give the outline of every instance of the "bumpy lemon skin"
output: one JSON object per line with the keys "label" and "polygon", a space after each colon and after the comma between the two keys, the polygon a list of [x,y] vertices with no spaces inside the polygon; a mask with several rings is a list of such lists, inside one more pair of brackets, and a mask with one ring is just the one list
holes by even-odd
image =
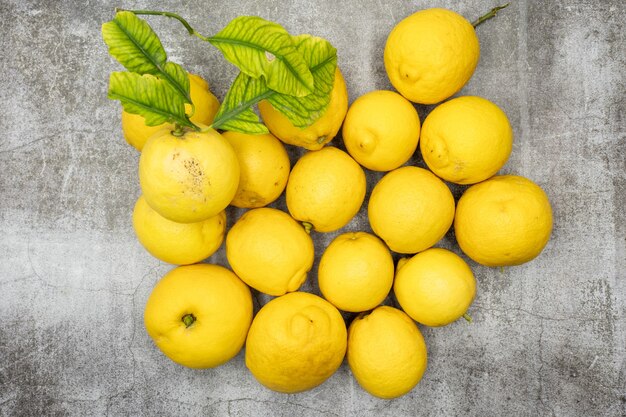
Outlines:
{"label": "bumpy lemon skin", "polygon": [[224,238],[226,226],[226,215],[225,210],[205,221],[194,223],[179,223],[173,222],[161,216],[148,205],[141,195],[135,205],[133,212],[133,227],[140,243],[153,257],[168,263],[178,265],[186,265],[199,262],[211,256],[221,245]]}
{"label": "bumpy lemon skin", "polygon": [[410,101],[423,104],[433,104],[438,103],[453,95],[461,89],[471,77],[478,63],[480,52],[479,42],[473,27],[464,17],[450,10],[438,8],[432,8],[419,11],[409,16],[396,25],[390,33],[386,42],[384,53],[384,61],[387,74],[394,88]]}
{"label": "bumpy lemon skin", "polygon": [[324,114],[311,125],[303,129],[295,126],[290,122],[288,118],[278,111],[266,100],[261,101],[258,106],[263,121],[271,132],[279,139],[285,143],[290,145],[299,146],[309,150],[319,150],[336,136],[340,129],[348,108],[348,95],[346,85],[343,76],[337,67],[329,104]]}
{"label": "bumpy lemon skin", "polygon": [[259,291],[270,295],[277,296],[297,290],[305,281],[314,261],[314,247],[312,239],[305,231],[303,227],[287,214],[279,210],[271,208],[257,208],[246,212],[232,227],[227,233],[226,242],[226,256],[231,267],[235,272],[246,284]]}
{"label": "bumpy lemon skin", "polygon": [[228,131],[221,135],[231,144],[237,155],[240,168],[240,178],[237,192],[230,204],[240,208],[257,208],[265,206],[276,200],[282,193],[286,186],[290,170],[290,162],[289,157],[282,143],[274,136],[270,134],[262,135],[251,135]]}
{"label": "bumpy lemon skin", "polygon": [[356,99],[349,109],[344,122],[342,130],[343,141],[349,154],[361,165],[371,170],[378,171],[389,171],[399,167],[409,160],[416,150],[420,135],[420,120],[417,112],[411,103],[398,93],[382,90],[378,90],[367,93]]}
{"label": "bumpy lemon skin", "polygon": [[421,135],[420,149],[425,162],[434,173],[445,180],[460,184],[473,184],[488,179],[499,171],[506,163],[511,153],[513,141],[513,132],[506,114],[495,104],[483,98],[474,96],[462,96],[448,101],[436,107],[427,117],[424,123]]}
{"label": "bumpy lemon skin", "polygon": [[[197,264],[178,267],[166,274],[157,284],[150,295],[144,311],[144,323],[148,333],[158,347],[165,355],[178,364],[192,368],[211,368],[221,365],[237,355],[244,344],[253,314],[252,296],[249,289],[234,273],[218,265],[204,264]],[[188,328],[182,319],[187,315],[193,315],[195,320]]]}
{"label": "bumpy lemon skin", "polygon": [[[185,111],[189,114],[194,111],[190,119],[192,122],[206,125],[210,125],[213,121],[214,117],[218,110],[220,104],[216,97],[212,94],[206,81],[199,76],[194,74],[188,74],[190,83],[190,94],[194,107],[189,104],[185,104]],[[121,122],[125,140],[131,145],[139,151],[142,151],[143,147],[148,139],[153,135],[162,129],[167,129],[174,130],[174,125],[167,123],[156,126],[146,126],[143,116],[129,113],[123,110],[122,113]]]}
{"label": "bumpy lemon skin", "polygon": [[419,323],[433,327],[444,326],[457,320],[466,313],[476,294],[476,281],[470,268],[462,258],[450,251],[440,248],[431,248],[417,254],[409,259],[399,262],[394,282],[394,293],[402,309],[412,318]]}
{"label": "bumpy lemon skin", "polygon": [[353,375],[361,387],[374,396],[385,399],[391,399],[399,397],[409,392],[420,382],[427,367],[427,349],[424,339],[415,323],[403,311],[387,306],[382,306],[375,309],[370,314],[358,316],[351,324],[348,331],[348,340],[347,359]]}
{"label": "bumpy lemon skin", "polygon": [[458,202],[454,225],[457,242],[465,254],[478,263],[492,267],[520,265],[533,259],[540,254],[550,239],[553,223],[551,206],[547,195],[537,184],[526,178],[514,175],[503,175],[494,177],[468,188]]}
{"label": "bumpy lemon skin", "polygon": [[366,193],[366,177],[362,168],[347,153],[332,146],[328,146],[318,151],[311,151],[300,158],[291,171],[286,189],[286,201],[288,209],[293,218],[299,221],[310,223],[317,232],[331,232],[339,229],[347,225],[360,209]]}
{"label": "bumpy lemon skin", "polygon": [[263,385],[272,390],[284,393],[296,393],[311,389],[323,383],[339,368],[345,355],[347,343],[347,333],[345,324],[339,311],[324,299],[313,294],[302,292],[294,292],[274,299],[261,308],[255,317],[249,331],[246,343],[246,365],[256,379]]}
{"label": "bumpy lemon skin", "polygon": [[351,312],[360,312],[376,308],[387,296],[392,286],[394,277],[394,266],[391,254],[383,242],[374,235],[364,232],[349,232],[338,236],[328,245],[321,258],[318,271],[318,282],[320,290],[324,297],[340,310]]}
{"label": "bumpy lemon skin", "polygon": [[411,166],[405,166],[388,173],[375,185],[370,197],[368,207],[368,219],[374,233],[382,239],[392,251],[405,254],[413,254],[424,250],[434,245],[446,234],[453,222],[455,209],[454,199],[447,185],[428,170]]}
{"label": "bumpy lemon skin", "polygon": [[235,195],[239,182],[240,169],[237,157],[231,145],[216,130],[210,129],[205,132],[186,131],[182,137],[173,136],[168,130],[164,130],[150,138],[144,147],[139,162],[139,178],[142,191],[147,203],[162,216],[172,221],[180,223],[191,223],[205,220],[218,214],[227,207]]}

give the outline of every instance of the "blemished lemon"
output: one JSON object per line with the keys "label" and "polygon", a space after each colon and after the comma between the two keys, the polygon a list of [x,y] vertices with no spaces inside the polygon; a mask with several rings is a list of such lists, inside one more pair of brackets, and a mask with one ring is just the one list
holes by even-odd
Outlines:
{"label": "blemished lemon", "polygon": [[256,379],[263,385],[275,391],[286,393],[295,393],[311,389],[321,384],[339,368],[345,355],[347,340],[346,326],[341,315],[337,309],[325,300],[313,294],[302,292],[295,292],[274,299],[261,308],[254,319],[249,331],[246,343],[246,365]]}
{"label": "blemished lemon", "polygon": [[499,171],[508,159],[512,149],[513,137],[512,129],[506,114],[495,104],[483,98],[474,96],[464,96],[449,100],[435,108],[425,119],[421,135],[420,149],[425,162],[434,173],[445,180],[460,184],[473,184],[488,179]]}
{"label": "blemished lemon", "polygon": [[139,178],[142,191],[147,203],[162,216],[172,221],[180,223],[190,223],[202,221],[217,215],[229,205],[235,195],[239,182],[240,171],[237,156],[231,145],[215,130],[211,129],[205,132],[186,131],[180,138],[174,135],[167,129],[150,138],[144,147],[139,162]]}
{"label": "blemished lemon", "polygon": [[529,261],[538,256],[549,241],[552,229],[552,211],[547,195],[538,185],[526,178],[514,175],[497,176],[470,187],[459,200],[454,224],[455,234],[460,247],[472,260],[487,266],[503,266],[518,265]]}
{"label": "blemished lemon", "polygon": [[453,222],[455,209],[454,199],[447,185],[428,170],[411,166],[399,168],[386,174],[376,185],[371,194],[368,207],[368,218],[373,231],[395,252],[408,254],[420,252],[434,245],[445,235]]}
{"label": "blemished lemon", "polygon": [[375,308],[386,298],[393,284],[394,266],[391,254],[383,242],[374,235],[363,232],[351,232],[337,236],[327,247],[321,258],[318,271],[318,280],[320,291],[325,298],[340,310],[351,312],[361,312]]}
{"label": "blemished lemon", "polygon": [[311,151],[302,156],[294,166],[290,175],[286,189],[286,201],[288,209],[293,218],[311,225],[317,232],[329,232],[337,230],[349,223],[352,218],[357,214],[364,200],[366,189],[366,177],[361,167],[346,153],[334,147],[330,146],[317,151]]}
{"label": "blemished lemon", "polygon": [[289,121],[289,119],[277,110],[266,100],[261,101],[258,106],[263,121],[271,132],[279,139],[285,143],[292,145],[299,146],[309,150],[318,150],[335,137],[340,129],[348,108],[348,96],[345,82],[339,68],[337,68],[333,88],[331,91],[330,101],[324,114],[311,125],[303,129],[295,126]]}
{"label": "blemished lemon", "polygon": [[223,241],[226,227],[226,215],[225,210],[204,221],[193,223],[176,223],[161,216],[148,205],[141,195],[135,205],[133,213],[133,226],[139,241],[151,255],[165,262],[178,265],[185,265],[199,262],[209,257],[219,248]]}
{"label": "blemished lemon", "polygon": [[174,362],[192,368],[211,368],[222,364],[236,356],[244,344],[253,314],[252,298],[249,288],[232,272],[221,266],[208,264],[198,264],[177,267],[165,275],[154,288],[146,304],[144,315],[144,321],[147,332],[161,351]]}
{"label": "blemished lemon", "polygon": [[384,52],[384,61],[387,74],[394,88],[410,101],[425,104],[434,104],[442,101],[459,91],[471,77],[478,63],[480,52],[479,42],[473,27],[464,17],[450,10],[438,8],[431,8],[419,11],[405,18],[394,27],[387,39]]}
{"label": "blemished lemon", "polygon": [[[195,107],[194,112],[190,119],[192,122],[206,125],[210,125],[213,121],[214,117],[218,110],[220,104],[216,97],[212,94],[206,81],[199,76],[194,74],[188,74],[190,83],[190,95]],[[167,129],[174,130],[174,125],[167,123],[156,126],[147,126],[142,116],[122,111],[121,123],[124,136],[127,142],[141,152],[147,140],[161,129]],[[185,111],[190,114],[193,107],[189,104],[185,104]]]}
{"label": "blemished lemon", "polygon": [[238,190],[230,205],[242,208],[257,208],[262,207],[276,200],[282,193],[286,186],[290,170],[290,161],[287,153],[282,143],[271,134],[259,135],[251,135],[228,131],[221,134],[233,147],[237,155],[240,168],[240,177]]}
{"label": "blemished lemon", "polygon": [[403,311],[387,306],[380,306],[370,313],[358,316],[351,324],[348,331],[348,340],[347,357],[350,368],[355,378],[362,388],[372,395],[385,399],[391,399],[404,395],[413,389],[422,378],[427,366],[427,350],[425,342],[416,324]]}
{"label": "blemished lemon", "polygon": [[246,212],[232,227],[227,234],[226,243],[226,253],[229,264],[238,276],[247,284],[258,291],[271,295],[276,296],[297,290],[306,279],[307,275],[313,264],[314,256],[314,248],[312,240],[301,225],[283,211],[271,208],[257,208]]}
{"label": "blemished lemon", "polygon": [[476,291],[476,281],[470,268],[463,259],[451,251],[440,248],[431,248],[417,254],[409,259],[403,259],[399,261],[394,283],[394,293],[402,309],[412,318],[419,323],[429,326],[443,326],[455,321],[464,315],[474,299]]}
{"label": "blemished lemon", "polygon": [[391,91],[377,90],[368,93],[360,97],[350,106],[344,122],[342,131],[344,143],[349,154],[359,163],[369,169],[377,171],[388,171],[397,168],[409,160],[417,146],[420,134],[420,120],[417,112],[411,103],[399,94]]}

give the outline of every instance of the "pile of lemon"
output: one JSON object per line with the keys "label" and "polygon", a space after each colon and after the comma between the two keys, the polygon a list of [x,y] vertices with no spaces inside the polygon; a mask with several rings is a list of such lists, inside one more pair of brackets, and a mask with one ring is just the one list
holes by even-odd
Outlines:
{"label": "pile of lemon", "polygon": [[[310,128],[298,129],[268,102],[259,103],[260,114],[272,134],[253,136],[231,132],[186,132],[181,136],[172,135],[172,126],[146,127],[141,117],[123,113],[122,122],[126,140],[140,151],[139,174],[142,193],[134,208],[133,223],[138,239],[153,256],[177,266],[155,286],[144,311],[147,331],[164,354],[179,364],[195,368],[215,367],[234,357],[246,344],[245,363],[258,382],[278,392],[293,393],[317,387],[335,372],[346,357],[354,377],[367,392],[382,398],[393,398],[407,393],[420,381],[427,365],[427,347],[415,322],[428,326],[445,326],[465,315],[475,296],[476,282],[468,263],[450,250],[433,247],[453,226],[460,249],[475,262],[489,266],[517,265],[535,258],[547,244],[552,228],[551,208],[545,193],[531,180],[515,175],[494,176],[505,164],[512,150],[513,133],[506,115],[496,104],[476,96],[456,97],[437,106],[422,123],[412,103],[437,104],[458,92],[471,77],[479,59],[479,43],[472,24],[460,15],[446,9],[426,9],[403,19],[389,34],[384,53],[385,69],[396,91],[372,91],[355,100],[349,109],[345,82],[337,69],[329,108]],[[364,169],[387,172],[373,188],[366,208],[372,232],[340,233],[320,255],[318,277],[321,296],[299,291],[315,261],[312,234],[336,231],[347,225],[363,206],[368,186]],[[203,79],[190,74],[192,100],[196,106],[192,122],[209,126],[219,105]],[[224,241],[229,268],[200,262],[212,255]],[[250,288],[275,297],[254,315]],[[228,231],[225,208],[229,205],[248,209]],[[292,168],[283,143],[308,149]],[[419,146],[428,169],[405,165]],[[456,204],[447,182],[470,185]],[[289,213],[266,207],[284,192]],[[346,152],[327,144],[343,127],[342,134]],[[402,310],[381,305],[392,289]],[[347,328],[340,311],[360,313]],[[395,265],[391,252],[410,255]]]}

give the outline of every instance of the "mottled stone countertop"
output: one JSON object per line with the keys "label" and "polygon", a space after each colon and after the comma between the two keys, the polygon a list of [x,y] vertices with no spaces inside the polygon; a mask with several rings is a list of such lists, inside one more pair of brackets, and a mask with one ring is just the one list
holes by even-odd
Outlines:
{"label": "mottled stone countertop", "polygon": [[[100,24],[112,18],[114,6],[130,6],[129,2],[87,1],[1,0],[0,5],[0,331],[0,416],[70,415],[75,416],[422,416],[626,416],[626,19],[626,3],[622,0],[517,1],[477,30],[482,48],[478,70],[460,94],[480,95],[500,105],[509,116],[515,135],[513,154],[502,171],[532,178],[547,191],[554,209],[554,234],[541,256],[526,265],[498,270],[470,263],[478,280],[478,296],[470,309],[473,325],[461,320],[443,328],[422,328],[429,350],[429,367],[421,383],[406,396],[388,402],[368,395],[355,382],[346,363],[323,385],[302,394],[284,395],[262,388],[245,368],[243,352],[221,368],[200,371],[187,369],[170,362],[155,347],[143,328],[143,308],[152,287],[170,267],[147,254],[134,237],[130,214],[140,191],[137,175],[138,154],[121,136],[119,103],[106,100],[108,73],[121,68],[108,55],[100,34]],[[498,3],[478,1],[286,1],[190,2],[142,0],[131,7],[176,11],[188,18],[201,33],[214,34],[237,15],[258,15],[281,23],[292,33],[306,32],[325,37],[336,46],[351,100],[372,89],[391,89],[382,60],[385,37],[399,20],[420,8],[446,6],[473,20]],[[176,21],[153,17],[148,19],[160,35],[171,59],[207,79],[221,100],[236,72],[213,47],[187,35]],[[316,263],[304,289],[317,292],[316,269],[322,250],[338,233],[316,234]],[[344,230],[369,230],[365,207]],[[450,232],[439,245],[459,251]],[[226,264],[223,246],[209,261]],[[368,192],[382,175],[368,171]],[[422,120],[432,107],[416,106]],[[242,212],[229,208],[230,225]],[[409,163],[423,167],[419,151]],[[302,151],[288,148],[293,161]],[[284,196],[273,206],[285,209]],[[452,188],[457,199],[462,189]],[[340,136],[332,144],[342,147]]]}

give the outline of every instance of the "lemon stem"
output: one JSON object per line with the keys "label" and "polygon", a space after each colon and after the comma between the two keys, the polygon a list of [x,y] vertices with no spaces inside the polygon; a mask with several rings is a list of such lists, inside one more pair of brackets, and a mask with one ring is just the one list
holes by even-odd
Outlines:
{"label": "lemon stem", "polygon": [[189,328],[196,320],[195,316],[192,314],[187,314],[182,317],[182,322],[185,324],[186,328]]}
{"label": "lemon stem", "polygon": [[467,313],[466,313],[462,316],[468,323],[472,323],[473,321],[472,317]]}
{"label": "lemon stem", "polygon": [[185,27],[189,34],[195,36],[204,41],[208,41],[209,37],[204,36],[199,33],[183,18],[179,15],[171,12],[162,11],[142,10],[127,10],[119,8],[115,8],[116,12],[121,11],[128,11],[133,13],[137,15],[154,15],[167,17],[176,19]]}
{"label": "lemon stem", "polygon": [[508,3],[494,8],[490,10],[490,11],[473,22],[472,21],[472,26],[475,28],[479,25],[492,18],[496,16],[498,11],[507,7],[511,3]]}
{"label": "lemon stem", "polygon": [[307,234],[310,234],[312,229],[313,229],[313,225],[311,223],[307,222],[302,222],[302,224]]}
{"label": "lemon stem", "polygon": [[174,124],[174,130],[170,133],[174,136],[178,137],[182,137],[184,134],[184,127],[181,125],[177,123]]}

